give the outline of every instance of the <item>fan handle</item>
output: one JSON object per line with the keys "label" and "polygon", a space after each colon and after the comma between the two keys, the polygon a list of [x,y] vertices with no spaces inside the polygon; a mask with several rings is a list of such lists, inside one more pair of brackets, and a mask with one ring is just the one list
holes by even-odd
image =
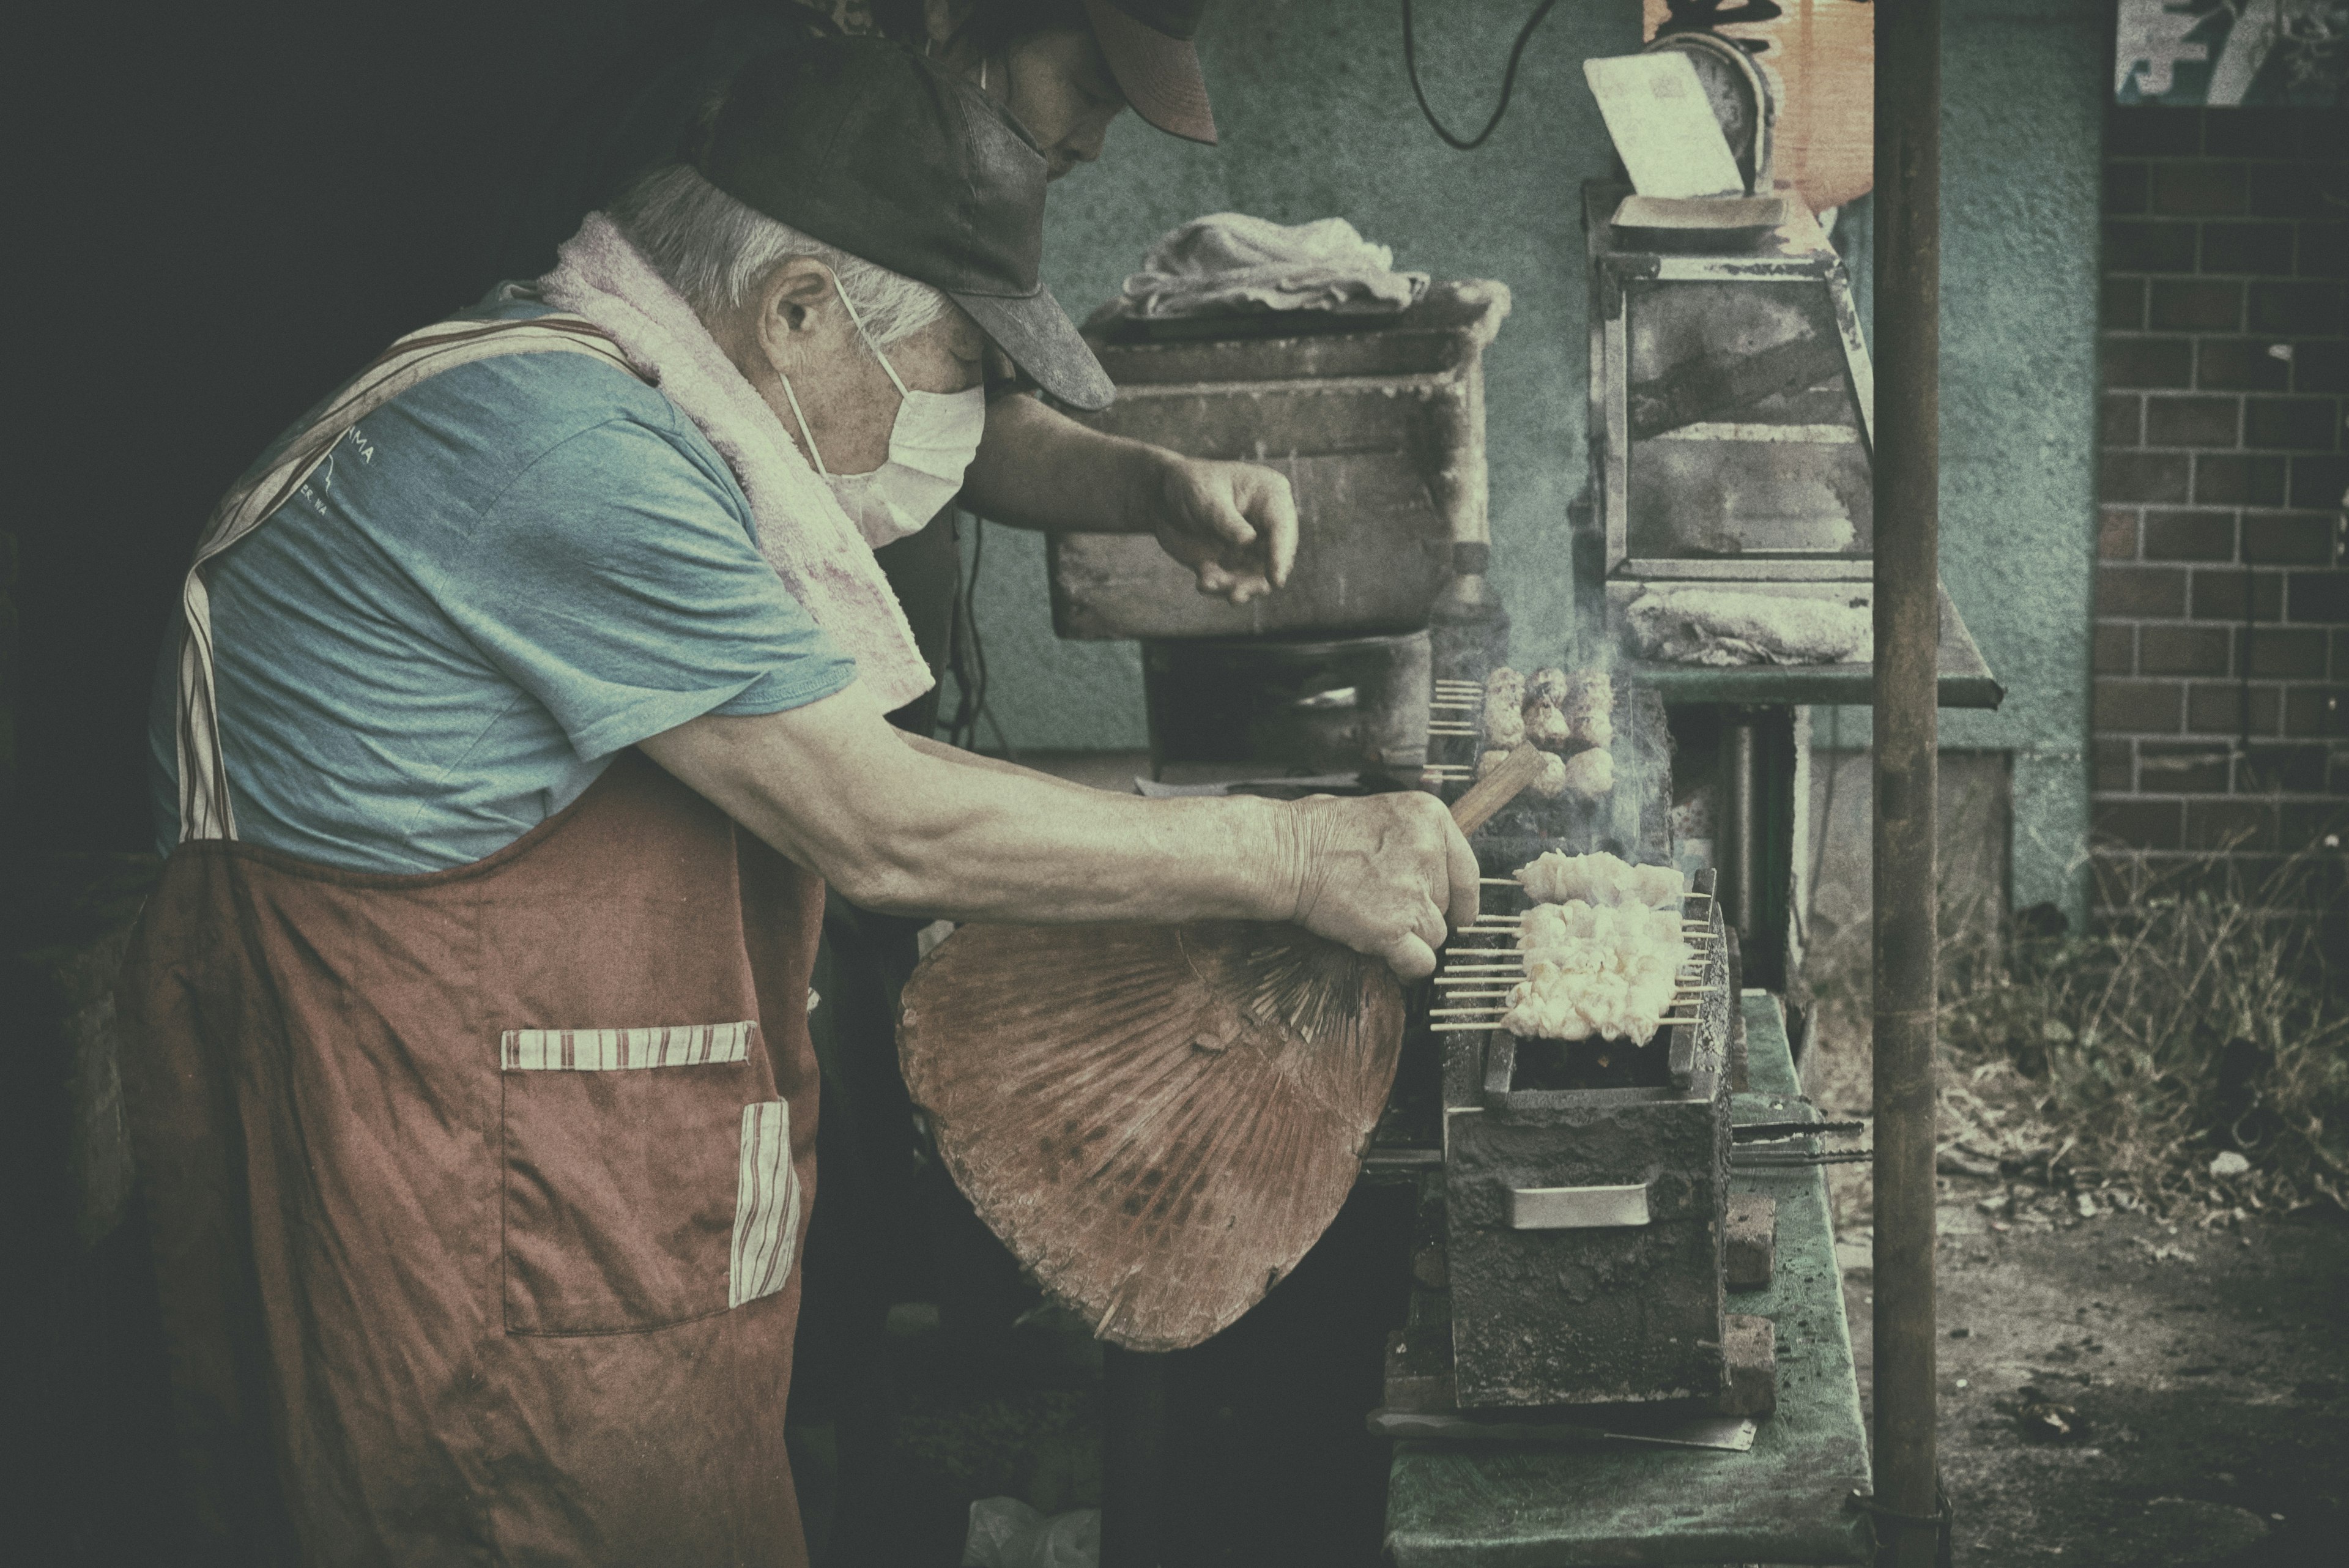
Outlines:
{"label": "fan handle", "polygon": [[1523,743],[1510,753],[1502,764],[1476,782],[1453,804],[1449,811],[1463,835],[1474,834],[1531,784],[1545,765],[1547,753],[1532,743]]}

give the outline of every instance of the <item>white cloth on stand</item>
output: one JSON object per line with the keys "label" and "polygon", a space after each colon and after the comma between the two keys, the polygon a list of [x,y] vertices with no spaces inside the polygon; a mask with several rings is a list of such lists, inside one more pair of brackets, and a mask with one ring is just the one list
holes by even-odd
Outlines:
{"label": "white cloth on stand", "polygon": [[1698,587],[1656,588],[1647,591],[1627,607],[1625,617],[1640,652],[1649,659],[1705,665],[1841,663],[1867,659],[1872,643],[1871,592],[1866,587],[1834,597]]}
{"label": "white cloth on stand", "polygon": [[1143,269],[1126,277],[1118,306],[1124,316],[1155,317],[1309,309],[1368,314],[1395,313],[1413,304],[1428,286],[1428,274],[1393,271],[1392,247],[1370,243],[1341,217],[1288,226],[1242,213],[1226,213],[1197,218],[1166,234],[1143,257]]}

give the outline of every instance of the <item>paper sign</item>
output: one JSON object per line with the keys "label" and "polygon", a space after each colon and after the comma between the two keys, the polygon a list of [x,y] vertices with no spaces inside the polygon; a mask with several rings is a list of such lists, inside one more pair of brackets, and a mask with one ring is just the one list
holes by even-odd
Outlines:
{"label": "paper sign", "polygon": [[1589,58],[1583,63],[1587,79],[1637,192],[1648,197],[1683,198],[1744,194],[1744,181],[1688,56],[1674,49],[1629,57]]}

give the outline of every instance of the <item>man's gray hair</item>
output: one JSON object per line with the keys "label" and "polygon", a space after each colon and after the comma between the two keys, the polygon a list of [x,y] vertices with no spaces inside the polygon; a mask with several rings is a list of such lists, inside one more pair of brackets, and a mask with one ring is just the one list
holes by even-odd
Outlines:
{"label": "man's gray hair", "polygon": [[745,303],[773,266],[791,256],[808,256],[831,268],[876,344],[891,343],[935,321],[948,303],[941,290],[848,254],[758,212],[717,188],[688,165],[674,164],[657,171],[632,184],[608,209],[615,223],[706,324]]}

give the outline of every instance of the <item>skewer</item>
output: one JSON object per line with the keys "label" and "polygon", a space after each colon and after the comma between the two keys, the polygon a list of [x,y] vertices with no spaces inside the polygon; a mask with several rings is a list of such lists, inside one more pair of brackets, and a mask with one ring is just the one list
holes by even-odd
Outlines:
{"label": "skewer", "polygon": [[[1448,1019],[1433,1022],[1429,1027],[1437,1032],[1501,1027],[1501,1020],[1496,1016],[1492,1017]],[[1688,1019],[1664,1019],[1659,1021],[1659,1030],[1667,1025],[1690,1023],[1696,1021]],[[1620,1036],[1599,1035],[1599,1039],[1627,1045],[1629,1041]]]}
{"label": "skewer", "polygon": [[[1432,1033],[1486,1032],[1498,1027],[1498,1021],[1488,1022],[1462,1020],[1435,1023],[1429,1025]],[[1692,1019],[1663,1019],[1659,1021],[1660,1026],[1679,1023],[1691,1023],[1698,1021]],[[1618,1041],[1614,1043],[1629,1044],[1629,1041]]]}

